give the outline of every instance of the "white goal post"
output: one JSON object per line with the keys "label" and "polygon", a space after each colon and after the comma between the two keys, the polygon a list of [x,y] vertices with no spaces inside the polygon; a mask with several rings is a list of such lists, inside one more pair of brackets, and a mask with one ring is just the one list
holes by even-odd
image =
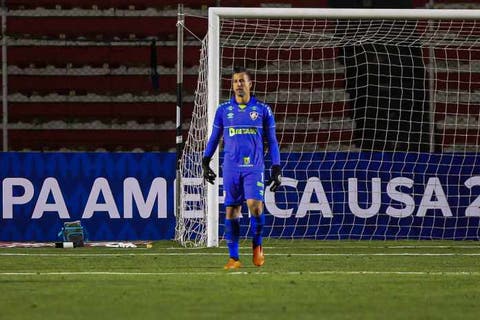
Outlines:
{"label": "white goal post", "polygon": [[[203,46],[194,115],[182,162],[183,176],[197,185],[182,184],[182,215],[177,218],[177,240],[186,245],[219,246],[220,202],[221,179],[212,186],[201,181],[200,158],[211,131],[216,107],[230,95],[229,79],[233,65],[243,65],[252,72],[256,96],[271,105],[277,119],[277,134],[281,148],[284,183],[276,195],[265,190],[266,211],[269,215],[265,231],[267,237],[322,239],[479,239],[480,137],[480,10],[382,9],[242,8],[209,8],[208,34]],[[218,150],[210,164],[221,177],[220,158]]]}

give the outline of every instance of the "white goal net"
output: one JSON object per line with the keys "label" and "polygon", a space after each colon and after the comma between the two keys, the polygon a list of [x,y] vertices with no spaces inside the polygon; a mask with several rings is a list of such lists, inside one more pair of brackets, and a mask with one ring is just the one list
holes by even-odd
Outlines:
{"label": "white goal net", "polygon": [[[229,99],[233,66],[246,66],[252,74],[255,96],[272,106],[277,124],[277,137],[280,143],[283,185],[275,194],[265,191],[266,219],[265,236],[299,239],[479,239],[480,201],[480,10],[422,10],[350,10],[328,9],[304,10],[303,17],[283,15],[288,9],[256,9],[258,18],[246,9],[247,16],[235,16],[219,14],[218,45],[219,58],[202,56],[195,109],[183,160],[182,216],[177,220],[181,230],[176,236],[184,242],[205,244],[207,217],[219,213],[219,234],[222,239],[224,211],[220,195],[219,207],[207,206],[207,189],[201,178],[201,156],[206,144],[208,125],[208,89],[218,93],[220,102]],[[207,62],[219,65],[219,81],[207,84]],[[248,219],[242,219],[242,235],[248,234]]]}

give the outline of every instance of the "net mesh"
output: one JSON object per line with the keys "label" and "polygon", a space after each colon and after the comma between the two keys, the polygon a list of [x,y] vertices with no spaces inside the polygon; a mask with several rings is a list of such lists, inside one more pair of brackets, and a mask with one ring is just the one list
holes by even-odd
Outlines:
{"label": "net mesh", "polygon": [[[477,21],[443,20],[273,19],[221,19],[220,41],[221,79],[219,86],[222,102],[231,96],[231,74],[234,66],[246,66],[252,74],[255,96],[272,106],[277,122],[277,135],[282,153],[283,187],[274,195],[266,189],[265,200],[267,216],[266,234],[272,237],[330,239],[479,239],[478,187],[480,138],[479,112],[480,102],[480,29]],[[206,137],[191,140],[195,145],[195,166],[199,177],[200,156]],[[190,133],[200,130],[206,135],[206,116],[191,126]],[[200,81],[196,102],[205,104],[206,90]],[[243,219],[244,235],[248,232],[248,219]],[[204,189],[199,188],[200,195],[205,195]],[[205,105],[195,107],[206,109]]]}
{"label": "net mesh", "polygon": [[207,62],[207,41],[205,38],[202,42],[197,85],[194,98],[194,106],[191,123],[181,159],[180,169],[181,185],[181,193],[180,197],[181,205],[180,216],[176,216],[176,240],[184,246],[203,246],[206,244],[207,212],[206,186],[203,180],[201,162],[207,139],[207,71],[208,67]]}

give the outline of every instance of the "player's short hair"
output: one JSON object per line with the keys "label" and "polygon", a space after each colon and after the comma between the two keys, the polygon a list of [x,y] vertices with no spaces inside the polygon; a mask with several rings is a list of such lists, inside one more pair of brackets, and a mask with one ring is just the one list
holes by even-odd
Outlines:
{"label": "player's short hair", "polygon": [[249,80],[252,80],[251,74],[250,73],[245,67],[241,66],[234,66],[232,75],[238,73],[244,73],[248,76]]}

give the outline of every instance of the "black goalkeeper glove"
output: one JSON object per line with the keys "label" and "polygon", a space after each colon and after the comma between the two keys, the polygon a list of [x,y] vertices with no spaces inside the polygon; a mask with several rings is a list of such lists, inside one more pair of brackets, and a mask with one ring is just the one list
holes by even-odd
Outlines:
{"label": "black goalkeeper glove", "polygon": [[271,168],[271,176],[269,180],[267,182],[267,186],[271,184],[270,191],[275,192],[281,184],[281,169],[280,165],[273,165]]}
{"label": "black goalkeeper glove", "polygon": [[211,157],[203,157],[202,160],[203,178],[208,182],[211,184],[214,184],[214,181],[216,177],[216,175],[212,169],[210,168],[209,164],[211,160]]}

